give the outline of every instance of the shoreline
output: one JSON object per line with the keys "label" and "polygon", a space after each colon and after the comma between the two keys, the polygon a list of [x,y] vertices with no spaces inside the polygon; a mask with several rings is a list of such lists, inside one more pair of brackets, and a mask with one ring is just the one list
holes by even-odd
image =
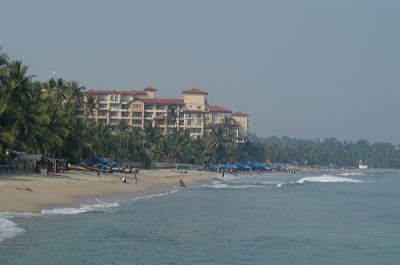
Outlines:
{"label": "shoreline", "polygon": [[[133,183],[133,175],[120,173],[102,174],[98,178],[96,172],[87,172],[71,171],[64,173],[53,174],[49,175],[43,174],[7,175],[0,176],[0,212],[19,213],[39,213],[44,209],[52,209],[73,206],[80,206],[79,202],[95,201],[98,196],[105,200],[109,198],[135,197],[135,195],[143,196],[147,196],[151,190],[161,189],[167,187],[179,187],[179,177],[189,186],[202,182],[206,182],[215,178],[216,176],[215,172],[197,171],[190,170],[186,173],[174,172],[168,169],[155,169],[151,170],[141,170],[138,175],[138,184]],[[127,178],[127,184],[121,182],[123,175]]]}

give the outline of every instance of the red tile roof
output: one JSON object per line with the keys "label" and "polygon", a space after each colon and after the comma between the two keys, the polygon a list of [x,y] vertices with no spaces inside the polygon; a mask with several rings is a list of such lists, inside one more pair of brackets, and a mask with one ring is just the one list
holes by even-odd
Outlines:
{"label": "red tile roof", "polygon": [[158,91],[158,90],[152,87],[148,87],[143,90],[145,91]]}
{"label": "red tile roof", "polygon": [[215,105],[209,105],[208,108],[209,111],[212,112],[219,112],[230,113],[233,112],[223,107]]}
{"label": "red tile roof", "polygon": [[184,105],[184,103],[183,99],[179,99],[163,98],[139,98],[136,100],[138,100],[146,104],[163,105]]}
{"label": "red tile roof", "polygon": [[86,94],[112,94],[129,95],[147,95],[147,93],[145,91],[141,90],[99,90],[91,89],[86,91]]}
{"label": "red tile roof", "polygon": [[208,94],[207,92],[201,89],[197,88],[193,88],[191,89],[185,90],[181,93],[196,94]]}
{"label": "red tile roof", "polygon": [[233,116],[248,116],[250,115],[242,112],[236,112],[231,115]]}

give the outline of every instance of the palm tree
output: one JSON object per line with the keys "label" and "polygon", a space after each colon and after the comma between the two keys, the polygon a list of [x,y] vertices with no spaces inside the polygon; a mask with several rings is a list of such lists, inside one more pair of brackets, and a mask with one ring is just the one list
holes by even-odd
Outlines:
{"label": "palm tree", "polygon": [[209,142],[208,144],[212,151],[211,163],[212,161],[213,165],[219,159],[223,152],[224,148],[225,137],[224,126],[217,126],[211,130],[209,137]]}
{"label": "palm tree", "polygon": [[63,115],[62,110],[58,102],[51,102],[46,104],[41,126],[40,131],[42,146],[42,151],[47,155],[56,155],[62,146],[68,134],[66,127],[66,121]]}
{"label": "palm tree", "polygon": [[168,139],[170,147],[170,159],[176,163],[179,162],[193,162],[195,157],[195,151],[194,146],[192,142],[192,140],[188,131],[174,131],[172,134],[168,135]]}
{"label": "palm tree", "polygon": [[90,95],[89,97],[88,95],[86,102],[84,104],[84,110],[86,118],[87,119],[90,113],[93,117],[94,115],[94,110],[97,109],[97,104],[96,99],[95,97]]}
{"label": "palm tree", "polygon": [[168,130],[170,125],[177,125],[177,114],[175,109],[173,108],[169,109],[168,109],[167,113],[166,126],[166,134],[168,134]]}
{"label": "palm tree", "polygon": [[165,137],[163,136],[161,137],[160,137],[156,145],[152,146],[151,148],[151,152],[154,160],[155,159],[158,161],[165,161],[167,160],[170,153],[170,147],[169,143]]}
{"label": "palm tree", "polygon": [[158,127],[147,126],[144,130],[145,140],[145,142],[146,146],[149,150],[152,145],[156,144],[161,135],[160,131]]}
{"label": "palm tree", "polygon": [[60,78],[56,80],[52,77],[44,86],[44,88],[47,92],[47,96],[52,99],[56,101],[61,105],[67,99],[68,85],[62,78]]}
{"label": "palm tree", "polygon": [[2,90],[3,97],[10,105],[15,106],[21,106],[24,98],[29,91],[30,83],[32,76],[27,76],[28,67],[23,65],[21,61],[13,61],[15,62],[8,63],[6,69],[0,76],[0,82],[2,85]]}
{"label": "palm tree", "polygon": [[[0,75],[2,74],[3,68],[4,67],[8,64],[9,60],[8,56],[6,56],[8,55],[4,53],[0,53]],[[2,48],[3,47],[0,47],[0,51]]]}
{"label": "palm tree", "polygon": [[69,98],[68,96],[68,101],[80,102],[82,101],[83,93],[85,89],[85,87],[83,86],[79,86],[79,83],[76,81],[70,81],[68,84],[68,88],[70,91]]}

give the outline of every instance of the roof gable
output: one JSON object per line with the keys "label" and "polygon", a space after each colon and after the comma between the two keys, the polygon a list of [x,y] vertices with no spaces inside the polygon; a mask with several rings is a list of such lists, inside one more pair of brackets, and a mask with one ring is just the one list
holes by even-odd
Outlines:
{"label": "roof gable", "polygon": [[207,92],[199,88],[193,88],[191,89],[185,90],[181,93],[188,94],[208,94]]}
{"label": "roof gable", "polygon": [[219,112],[230,113],[233,112],[223,107],[216,105],[209,105],[208,108],[209,111],[212,112]]}

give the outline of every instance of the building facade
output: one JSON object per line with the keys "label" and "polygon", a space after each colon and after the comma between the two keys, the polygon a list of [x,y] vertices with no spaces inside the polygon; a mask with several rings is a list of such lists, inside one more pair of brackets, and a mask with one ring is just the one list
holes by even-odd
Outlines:
{"label": "building facade", "polygon": [[149,87],[142,90],[88,90],[85,94],[85,101],[89,97],[94,97],[97,104],[96,108],[93,113],[88,114],[88,119],[91,124],[97,124],[101,123],[105,124],[116,125],[122,120],[129,126],[139,127],[143,129],[149,126],[160,128],[165,133],[175,128],[188,130],[190,135],[194,137],[203,136],[206,130],[224,123],[228,118],[235,133],[235,141],[240,142],[246,141],[249,129],[248,115],[243,113],[235,113],[223,107],[208,104],[207,92],[198,88],[194,88],[183,91],[181,98],[160,98],[156,97],[157,89]]}

